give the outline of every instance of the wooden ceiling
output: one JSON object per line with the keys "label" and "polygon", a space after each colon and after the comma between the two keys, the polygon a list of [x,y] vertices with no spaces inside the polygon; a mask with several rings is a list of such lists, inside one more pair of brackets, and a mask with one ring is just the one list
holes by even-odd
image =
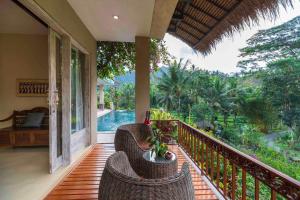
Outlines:
{"label": "wooden ceiling", "polygon": [[250,25],[254,23],[258,23],[260,16],[267,18],[275,18],[278,14],[280,4],[286,7],[292,4],[291,0],[180,0],[178,3],[168,28],[168,33],[180,39],[196,50],[204,54],[204,55],[210,53],[213,48],[215,48],[216,44],[221,41],[224,37],[232,35],[236,31],[242,30],[245,25]]}

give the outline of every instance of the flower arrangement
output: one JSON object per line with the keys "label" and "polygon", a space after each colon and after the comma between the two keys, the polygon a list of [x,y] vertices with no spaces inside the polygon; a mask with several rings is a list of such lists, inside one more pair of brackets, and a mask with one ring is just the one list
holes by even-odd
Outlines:
{"label": "flower arrangement", "polygon": [[162,135],[162,141],[169,144],[171,143],[172,144],[176,143],[178,137],[177,130],[177,126],[176,122],[172,121],[158,121],[153,125],[151,126],[156,126],[160,131],[161,129]]}
{"label": "flower arrangement", "polygon": [[155,154],[155,156],[158,157],[165,157],[166,154],[168,150],[168,147],[166,143],[162,142],[162,134],[161,130],[157,129],[158,128],[153,128],[153,136],[148,139],[149,142],[151,147],[152,147],[151,154],[152,157],[154,152]]}
{"label": "flower arrangement", "polygon": [[144,124],[149,125],[151,125],[150,116],[150,111],[146,111],[146,116],[144,122]]}
{"label": "flower arrangement", "polygon": [[144,124],[151,126],[153,135],[147,139],[150,144],[149,146],[152,148],[151,153],[151,158],[154,154],[155,159],[159,158],[163,158],[168,159],[168,160],[172,158],[172,154],[169,152],[168,151],[168,146],[165,142],[164,143],[166,135],[168,137],[169,135],[165,133],[169,133],[174,130],[168,127],[162,127],[158,126],[157,122],[153,124],[151,123],[150,116],[150,111],[147,111],[146,113],[146,117],[144,121]]}

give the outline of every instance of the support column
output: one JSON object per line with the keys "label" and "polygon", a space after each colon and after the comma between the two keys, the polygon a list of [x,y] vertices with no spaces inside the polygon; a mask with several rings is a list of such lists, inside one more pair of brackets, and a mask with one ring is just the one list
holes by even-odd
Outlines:
{"label": "support column", "polygon": [[146,111],[150,109],[150,75],[149,46],[150,40],[148,37],[144,37],[136,36],[135,41],[136,54],[135,79],[135,105],[136,123],[140,123],[144,121]]}
{"label": "support column", "polygon": [[100,110],[104,110],[104,85],[100,84],[99,87],[99,108]]}

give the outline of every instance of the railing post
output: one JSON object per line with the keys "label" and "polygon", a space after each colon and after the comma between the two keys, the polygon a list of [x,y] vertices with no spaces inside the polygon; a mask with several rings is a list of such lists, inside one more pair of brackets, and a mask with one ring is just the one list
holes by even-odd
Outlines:
{"label": "railing post", "polygon": [[276,196],[276,191],[272,189],[271,190],[271,200],[276,200],[276,198],[277,194]]}
{"label": "railing post", "polygon": [[260,186],[259,180],[256,178],[255,179],[255,200],[259,200],[259,196]]}
{"label": "railing post", "polygon": [[231,195],[231,199],[234,200],[235,200],[236,194],[236,167],[232,162],[232,184]]}
{"label": "railing post", "polygon": [[209,145],[207,141],[206,143],[205,147],[206,145],[205,152],[205,166],[206,164],[205,170],[207,175],[209,175],[209,158],[208,160],[209,154]]}
{"label": "railing post", "polygon": [[200,154],[201,152],[200,145],[200,139],[198,134],[196,135],[197,141],[197,165],[200,165],[201,161],[200,163],[200,156],[201,158]]}
{"label": "railing post", "polygon": [[214,152],[212,148],[212,147],[211,145],[210,152],[210,162],[211,160],[210,165],[210,174],[212,182],[214,181]]}
{"label": "railing post", "polygon": [[216,181],[217,189],[219,189],[220,181],[220,155],[218,150],[217,152],[217,170],[216,168],[217,172]]}
{"label": "railing post", "polygon": [[182,130],[181,123],[178,119],[177,123],[178,131],[178,144],[181,144],[182,143],[181,139],[182,141]]}
{"label": "railing post", "polygon": [[223,165],[224,165],[223,180],[223,192],[225,199],[227,195],[227,160],[224,156],[223,159],[224,157]]}
{"label": "railing post", "polygon": [[202,172],[204,169],[204,141],[202,137],[201,139],[201,166]]}
{"label": "railing post", "polygon": [[246,187],[247,187],[246,183],[246,179],[247,173],[246,175],[246,170],[242,168],[242,200],[246,200],[246,189],[247,191]]}
{"label": "railing post", "polygon": [[196,160],[196,151],[197,153],[196,148],[196,135],[194,131],[192,129],[193,135],[193,154],[194,162],[197,163]]}

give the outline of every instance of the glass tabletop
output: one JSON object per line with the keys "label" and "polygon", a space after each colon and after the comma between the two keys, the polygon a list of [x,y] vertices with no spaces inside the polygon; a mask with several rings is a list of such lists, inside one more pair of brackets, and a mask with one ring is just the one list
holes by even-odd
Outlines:
{"label": "glass tabletop", "polygon": [[143,154],[143,158],[148,161],[156,163],[169,163],[175,160],[176,158],[176,154],[172,153],[174,152],[169,152],[172,154],[172,158],[170,159],[169,160],[163,157],[156,157],[155,152],[151,153],[151,151],[148,151]]}

